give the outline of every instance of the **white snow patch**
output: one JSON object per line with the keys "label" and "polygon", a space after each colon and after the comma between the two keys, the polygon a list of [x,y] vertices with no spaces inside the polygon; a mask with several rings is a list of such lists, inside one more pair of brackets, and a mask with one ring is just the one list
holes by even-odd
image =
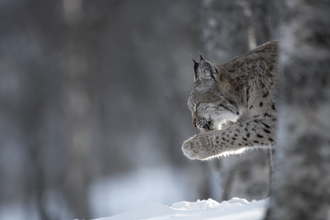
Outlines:
{"label": "white snow patch", "polygon": [[[92,213],[93,218],[113,215],[131,210],[144,204],[149,201],[156,201],[162,204],[169,205],[176,201],[189,200],[196,200],[198,197],[198,191],[202,184],[202,175],[198,169],[179,168],[165,167],[160,167],[144,168],[121,174],[112,176],[93,182],[89,191],[89,196]],[[196,177],[192,180],[191,177],[194,173]]]}
{"label": "white snow patch", "polygon": [[148,202],[139,208],[120,214],[110,217],[98,219],[96,220],[133,220],[137,219],[142,220],[203,220],[261,220],[264,216],[268,199],[264,200],[248,202],[246,199],[233,198],[233,199],[219,203],[211,199],[193,202],[186,202],[186,201],[175,203],[171,206],[167,206],[156,202]]}

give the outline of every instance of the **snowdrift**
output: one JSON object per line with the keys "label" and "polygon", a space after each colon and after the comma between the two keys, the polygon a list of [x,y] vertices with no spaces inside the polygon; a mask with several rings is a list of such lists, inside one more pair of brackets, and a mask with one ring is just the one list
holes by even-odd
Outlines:
{"label": "snowdrift", "polygon": [[219,203],[211,199],[193,202],[184,202],[175,203],[171,206],[167,206],[156,202],[148,202],[139,208],[110,217],[97,219],[94,220],[136,220],[134,219],[145,220],[191,220],[261,220],[265,213],[268,199],[264,200],[248,202],[246,199],[233,198],[233,199]]}

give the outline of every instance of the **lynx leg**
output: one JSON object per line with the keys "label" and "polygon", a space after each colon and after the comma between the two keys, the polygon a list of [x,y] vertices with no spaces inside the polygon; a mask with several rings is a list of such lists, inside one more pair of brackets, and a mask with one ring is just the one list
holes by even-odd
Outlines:
{"label": "lynx leg", "polygon": [[188,158],[193,159],[206,160],[215,157],[223,156],[231,154],[238,154],[243,152],[244,150],[253,148],[254,147],[263,147],[267,148],[272,146],[275,144],[274,125],[274,120],[268,119],[270,120],[262,119],[264,120],[257,119],[241,123],[237,123],[225,129],[221,130],[216,130],[204,133],[199,134],[187,140],[183,144],[182,149],[184,153]]}

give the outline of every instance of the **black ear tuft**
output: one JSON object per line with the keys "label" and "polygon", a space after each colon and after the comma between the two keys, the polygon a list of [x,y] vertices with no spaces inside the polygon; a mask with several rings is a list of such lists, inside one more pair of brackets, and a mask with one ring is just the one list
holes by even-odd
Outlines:
{"label": "black ear tuft", "polygon": [[202,56],[200,52],[199,56],[200,54],[200,61],[205,61],[205,60]]}

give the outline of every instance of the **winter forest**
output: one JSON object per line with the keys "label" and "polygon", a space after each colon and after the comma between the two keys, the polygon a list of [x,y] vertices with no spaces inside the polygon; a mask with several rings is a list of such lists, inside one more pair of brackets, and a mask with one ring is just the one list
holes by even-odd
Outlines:
{"label": "winter forest", "polygon": [[[303,219],[330,220],[330,3],[325,0],[152,0],[59,0],[55,1],[33,0],[0,0],[0,220],[42,220],[93,219],[111,216],[131,210],[153,201],[169,206],[176,202],[213,199],[219,203],[237,197],[250,201],[268,199],[269,205],[265,216],[266,220]],[[279,72],[280,76],[278,132],[276,149],[272,159],[269,150],[261,149],[209,161],[190,160],[183,155],[181,148],[183,142],[198,132],[192,125],[190,112],[187,106],[187,98],[194,78],[192,57],[198,58],[200,53],[215,64],[221,64],[270,40],[279,40]],[[271,160],[276,166],[271,170]]]}

